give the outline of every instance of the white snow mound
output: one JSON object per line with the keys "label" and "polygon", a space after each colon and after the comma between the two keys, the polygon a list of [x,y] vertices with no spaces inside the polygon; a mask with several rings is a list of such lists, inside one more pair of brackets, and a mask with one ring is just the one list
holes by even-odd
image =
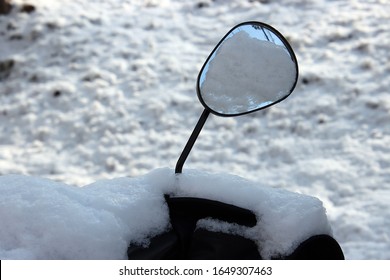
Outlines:
{"label": "white snow mound", "polygon": [[291,253],[300,242],[315,234],[332,234],[322,202],[316,198],[256,184],[240,177],[227,174],[212,174],[195,170],[186,170],[182,175],[175,175],[173,170],[166,168],[155,170],[144,176],[135,178],[122,178],[100,181],[80,188],[40,178],[21,175],[8,175],[0,177],[0,216],[1,223],[0,234],[0,259],[125,259],[129,242],[147,245],[150,238],[170,229],[168,210],[163,194],[172,192],[178,196],[188,196],[206,198],[220,201],[252,210],[257,215],[258,223],[253,229],[219,222],[204,220],[199,222],[199,226],[210,227],[215,231],[230,231],[253,239],[259,246],[260,252],[264,258]]}

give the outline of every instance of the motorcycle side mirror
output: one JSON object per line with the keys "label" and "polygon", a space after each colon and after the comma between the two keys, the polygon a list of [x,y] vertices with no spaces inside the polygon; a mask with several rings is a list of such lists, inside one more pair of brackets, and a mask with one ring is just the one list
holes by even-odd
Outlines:
{"label": "motorcycle side mirror", "polygon": [[287,98],[295,88],[298,77],[298,64],[294,53],[290,45],[280,32],[271,26],[260,22],[251,21],[239,24],[231,29],[216,46],[207,59],[198,76],[197,83],[197,92],[199,100],[205,108],[184,149],[177,162],[175,172],[180,173],[185,162],[210,112],[222,117],[238,116],[260,110],[273,105]]}
{"label": "motorcycle side mirror", "polygon": [[286,39],[276,30],[272,27],[263,23],[253,22],[246,22],[238,25],[228,32],[211,53],[200,71],[197,82],[197,91],[200,102],[211,112],[220,116],[235,116],[250,113],[270,106],[284,99],[291,94],[297,82],[298,70],[296,58],[292,49]]}

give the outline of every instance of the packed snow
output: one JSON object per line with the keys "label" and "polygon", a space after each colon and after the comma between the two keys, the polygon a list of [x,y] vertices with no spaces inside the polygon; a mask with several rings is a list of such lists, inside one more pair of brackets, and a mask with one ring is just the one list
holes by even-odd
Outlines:
{"label": "packed snow", "polygon": [[[72,1],[34,0],[35,11],[31,13],[18,12],[18,6],[29,1],[13,0],[15,6],[11,14],[0,18],[0,169],[3,190],[0,194],[1,236],[1,258],[83,258],[86,251],[91,258],[106,258],[99,254],[106,250],[114,258],[122,258],[129,236],[143,236],[161,231],[164,226],[158,222],[166,211],[154,207],[157,215],[145,217],[157,228],[133,228],[129,219],[140,214],[132,211],[130,205],[164,205],[160,195],[141,202],[131,195],[135,188],[146,194],[153,185],[168,186],[172,175],[160,176],[157,182],[142,183],[162,167],[173,167],[203,108],[197,99],[195,89],[197,75],[206,58],[225,33],[240,22],[254,20],[268,23],[280,31],[290,42],[299,62],[300,76],[295,90],[288,99],[270,108],[245,116],[232,118],[210,116],[184,167],[183,177],[192,175],[191,170],[236,174],[253,182],[244,185],[299,193],[316,197],[323,202],[335,238],[339,241],[347,259],[390,259],[390,94],[390,4],[387,0],[315,1],[300,0],[264,1],[248,0],[210,1],[138,0]],[[107,234],[114,234],[119,242],[112,244]],[[29,179],[11,174],[22,174],[37,177]],[[79,227],[75,227],[80,221],[87,221]],[[39,216],[41,221],[31,222]]]}
{"label": "packed snow", "polygon": [[[144,176],[135,178],[120,178],[99,181],[93,184],[80,188],[32,176],[8,175],[0,177],[0,215],[2,222],[0,233],[0,259],[125,259],[129,243],[147,246],[150,238],[166,231],[170,228],[167,204],[164,199],[164,194],[209,198],[249,209],[257,216],[257,225],[252,227],[231,232],[254,240],[259,246],[259,251],[264,258],[289,255],[303,241],[316,234],[332,234],[322,203],[318,199],[280,189],[262,187],[236,176],[225,174],[211,174],[190,169],[184,174],[176,176],[173,170],[166,168],[156,170]],[[227,223],[220,226],[215,222],[212,230],[226,231]],[[233,229],[239,225],[230,224]]]}

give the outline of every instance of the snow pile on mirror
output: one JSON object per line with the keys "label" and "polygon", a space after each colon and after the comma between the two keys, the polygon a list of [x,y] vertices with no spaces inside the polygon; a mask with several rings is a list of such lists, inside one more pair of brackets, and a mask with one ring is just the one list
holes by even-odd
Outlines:
{"label": "snow pile on mirror", "polygon": [[232,114],[247,112],[272,103],[288,95],[295,81],[296,73],[295,65],[285,47],[275,44],[274,42],[264,41],[251,37],[249,33],[245,31],[240,31],[225,39],[216,51],[215,56],[210,59],[208,66],[207,73],[204,80],[201,80],[201,88],[202,96],[208,106],[219,113]]}
{"label": "snow pile on mirror", "polygon": [[[232,204],[252,210],[257,216],[258,224],[245,233],[246,237],[253,239],[261,246],[261,255],[268,258],[279,254],[285,255],[293,251],[298,244],[314,234],[331,233],[326,214],[321,202],[315,198],[268,187],[262,187],[237,176],[225,174],[211,174],[194,170],[186,170],[186,173],[177,177],[171,169],[156,169],[145,176],[134,178],[120,178],[101,181],[79,188],[41,178],[18,175],[0,176],[0,219],[2,224],[0,230],[0,259],[125,259],[129,242],[147,245],[150,238],[169,229],[168,209],[163,196],[166,193],[174,193],[179,196],[191,196],[212,199]],[[225,231],[231,228],[231,232],[240,234],[240,226],[207,220],[200,221],[200,226],[207,227],[215,231]]]}

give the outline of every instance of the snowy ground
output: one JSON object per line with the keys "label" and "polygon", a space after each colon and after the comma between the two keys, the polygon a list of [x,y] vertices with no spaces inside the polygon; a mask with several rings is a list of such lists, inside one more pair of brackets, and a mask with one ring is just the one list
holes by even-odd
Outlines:
{"label": "snowy ground", "polygon": [[195,96],[195,82],[199,70],[212,48],[231,27],[242,21],[255,20],[271,24],[287,37],[296,53],[300,68],[300,80],[293,94],[283,102],[271,108],[246,116],[235,118],[210,117],[184,168],[193,168],[215,172],[227,172],[245,177],[260,184],[316,196],[324,202],[336,238],[340,243],[348,259],[390,259],[390,61],[390,4],[387,0],[357,1],[296,0],[272,1],[181,1],[167,0],[157,1],[113,0],[97,1],[77,0],[71,1],[33,0],[36,11],[30,14],[17,12],[17,6],[11,15],[0,17],[0,171],[2,175],[14,173],[33,175],[80,186],[107,178],[142,175],[154,169],[166,166],[172,168],[203,109]]}

